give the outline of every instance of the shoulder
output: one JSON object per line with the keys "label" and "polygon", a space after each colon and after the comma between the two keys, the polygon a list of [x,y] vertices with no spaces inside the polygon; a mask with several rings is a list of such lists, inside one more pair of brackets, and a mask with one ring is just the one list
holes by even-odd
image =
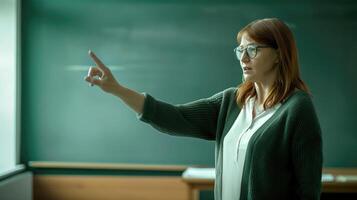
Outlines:
{"label": "shoulder", "polygon": [[230,96],[228,97],[236,96],[237,90],[238,92],[238,88],[236,87],[232,87],[225,89],[223,92],[224,96]]}
{"label": "shoulder", "polygon": [[235,97],[236,96],[237,88],[235,87],[229,87],[231,88],[224,89],[224,90],[217,93],[208,98],[208,99],[213,100],[224,101],[229,100]]}
{"label": "shoulder", "polygon": [[226,107],[230,105],[235,103],[236,97],[236,93],[238,89],[235,87],[232,87],[225,89],[215,94],[208,98],[202,99],[204,101],[210,104],[216,105],[219,108]]}
{"label": "shoulder", "polygon": [[304,91],[300,90],[298,90],[294,92],[282,103],[290,110],[294,110],[295,111],[302,110],[306,111],[306,109],[313,109],[313,103],[310,95]]}
{"label": "shoulder", "polygon": [[305,122],[309,121],[309,123],[313,123],[317,122],[318,124],[318,119],[312,99],[310,95],[303,91],[299,90],[297,91],[296,91],[287,98],[285,102],[284,101],[282,107],[283,105],[285,112],[286,116],[289,120],[287,121],[294,122],[300,122],[305,121]]}

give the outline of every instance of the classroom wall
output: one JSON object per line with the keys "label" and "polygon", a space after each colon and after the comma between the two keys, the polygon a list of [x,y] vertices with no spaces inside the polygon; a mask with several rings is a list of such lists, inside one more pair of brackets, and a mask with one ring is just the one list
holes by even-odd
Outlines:
{"label": "classroom wall", "polygon": [[30,172],[25,172],[16,175],[4,180],[0,181],[0,199],[3,200],[32,200],[32,190],[33,192],[32,183],[32,173]]}
{"label": "classroom wall", "polygon": [[[237,32],[245,25],[255,19],[269,17],[277,17],[287,22],[293,31],[298,45],[302,77],[310,87],[323,134],[324,167],[356,167],[357,136],[354,125],[357,108],[354,78],[357,72],[354,56],[357,46],[354,36],[357,34],[357,2],[344,0],[286,2],[248,1],[162,1],[158,0],[140,1],[87,0],[83,1],[26,0],[22,2],[22,120],[21,162],[26,163],[30,161],[99,162],[122,163],[202,165],[214,166],[214,143],[196,139],[170,136],[160,133],[151,127],[138,121],[134,113],[114,97],[105,94],[98,89],[89,87],[83,80],[89,66],[94,64],[87,55],[88,48],[94,50],[112,70],[121,83],[140,92],[146,92],[161,100],[174,104],[184,103],[209,96],[226,88],[238,85],[241,79],[241,71],[232,49],[237,46],[235,39]],[[213,199],[212,192],[204,192],[201,199]]]}
{"label": "classroom wall", "polygon": [[141,92],[146,92],[161,100],[174,104],[178,104],[209,96],[224,89],[239,84],[241,80],[240,66],[233,53],[233,48],[237,45],[235,40],[236,34],[243,26],[255,19],[267,17],[278,17],[285,21],[294,32],[299,50],[302,77],[310,87],[323,134],[324,167],[353,167],[357,165],[355,153],[357,149],[356,141],[355,114],[357,110],[357,92],[354,81],[357,71],[355,64],[356,41],[354,37],[357,33],[357,4],[352,1],[330,1],[326,3],[290,2],[279,3],[254,1],[224,1],[195,2],[185,1],[139,1],[134,3],[129,1],[68,1],[27,0],[23,2],[22,9],[22,162],[35,161],[104,162],[126,163],[204,165],[214,166],[214,143],[197,139],[170,136],[160,133],[151,127],[138,121],[137,116],[123,104],[118,98],[105,94],[95,87],[90,87],[83,80],[89,66],[94,64],[87,55],[88,48],[94,50],[112,70],[114,74],[122,84]]}

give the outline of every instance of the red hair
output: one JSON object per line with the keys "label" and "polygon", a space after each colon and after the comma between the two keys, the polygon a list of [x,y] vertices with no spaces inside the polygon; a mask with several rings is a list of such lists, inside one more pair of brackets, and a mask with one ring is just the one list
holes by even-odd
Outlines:
{"label": "red hair", "polygon": [[[266,45],[278,50],[278,54],[279,59],[277,77],[263,105],[265,109],[270,108],[278,103],[283,102],[296,88],[304,91],[310,94],[309,90],[307,86],[300,77],[297,49],[295,41],[292,32],[286,24],[277,18],[269,18],[267,19],[255,20],[243,28],[237,35],[237,42],[240,44],[242,36],[245,33],[255,41],[261,44]],[[257,94],[255,90],[254,83],[250,81],[245,81],[238,86],[236,98],[238,105],[243,106],[248,98],[256,96]]]}

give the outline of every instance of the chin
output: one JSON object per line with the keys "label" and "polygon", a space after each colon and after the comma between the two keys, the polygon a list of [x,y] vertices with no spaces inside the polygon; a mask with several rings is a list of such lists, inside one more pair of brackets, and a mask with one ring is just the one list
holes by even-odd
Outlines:
{"label": "chin", "polygon": [[249,75],[245,75],[244,78],[245,81],[249,81],[254,82],[254,77],[253,77]]}

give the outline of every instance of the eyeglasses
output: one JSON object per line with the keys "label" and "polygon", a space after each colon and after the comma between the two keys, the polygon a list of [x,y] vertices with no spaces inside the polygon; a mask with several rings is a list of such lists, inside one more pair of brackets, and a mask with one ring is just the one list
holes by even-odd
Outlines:
{"label": "eyeglasses", "polygon": [[248,46],[244,47],[239,46],[234,49],[234,51],[236,54],[238,60],[241,60],[243,56],[245,51],[250,59],[252,59],[256,57],[258,49],[261,48],[270,48],[270,46],[262,45],[246,45]]}

